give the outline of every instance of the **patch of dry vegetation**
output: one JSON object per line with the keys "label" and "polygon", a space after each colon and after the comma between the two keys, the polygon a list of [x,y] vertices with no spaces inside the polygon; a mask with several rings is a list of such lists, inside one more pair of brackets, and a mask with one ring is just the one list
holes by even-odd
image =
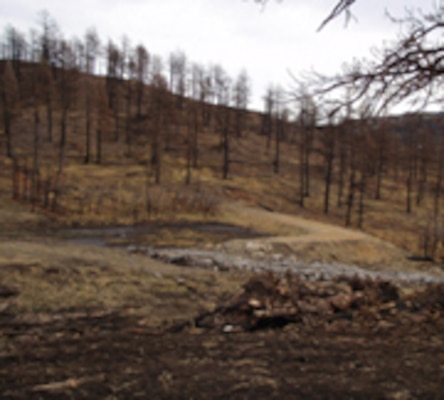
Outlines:
{"label": "patch of dry vegetation", "polygon": [[0,286],[12,288],[19,294],[2,304],[2,312],[14,312],[40,314],[103,310],[121,310],[145,316],[149,324],[155,326],[168,319],[187,318],[200,309],[212,307],[215,302],[237,291],[248,274],[238,271],[222,274],[214,271],[198,269],[188,269],[164,264],[139,255],[129,255],[122,251],[69,244],[53,240],[38,243],[8,240],[0,242]]}
{"label": "patch of dry vegetation", "polygon": [[[209,220],[234,223],[246,227],[254,225],[257,230],[275,235],[300,235],[301,230],[270,219],[265,221],[246,219],[236,211],[226,212],[225,205],[235,200],[248,205],[344,226],[346,210],[344,203],[347,193],[345,184],[341,207],[337,206],[338,188],[336,164],[333,176],[329,215],[323,213],[325,174],[324,158],[316,149],[322,145],[315,137],[310,162],[310,194],[305,199],[304,208],[298,205],[299,178],[298,133],[292,131],[280,146],[280,173],[273,172],[274,138],[267,147],[268,137],[260,134],[262,114],[247,113],[246,128],[240,137],[230,133],[229,179],[222,179],[223,154],[222,137],[216,124],[217,107],[212,107],[213,121],[207,126],[200,126],[197,138],[198,162],[187,171],[189,131],[187,124],[187,106],[186,101],[184,109],[173,109],[170,124],[162,129],[160,184],[155,183],[152,161],[152,135],[149,118],[144,116],[140,119],[130,117],[128,121],[132,128],[131,146],[124,143],[122,134],[117,142],[110,131],[103,136],[101,164],[83,164],[85,119],[84,111],[73,107],[69,112],[66,148],[63,171],[60,177],[56,210],[44,209],[37,203],[36,210],[59,224],[70,226],[113,225],[129,225],[157,221],[186,220]],[[432,190],[435,172],[431,168],[426,194],[421,207],[414,206],[410,214],[405,211],[406,173],[399,164],[395,175],[389,168],[383,175],[380,200],[374,200],[375,186],[374,179],[369,179],[364,202],[363,230],[413,253],[423,254],[425,239],[434,235],[431,231],[433,208]],[[12,162],[3,157],[0,161],[0,219],[5,231],[10,230],[14,222],[22,220],[21,226],[44,223],[45,219],[27,216],[9,201],[12,196]],[[14,150],[21,167],[32,166],[32,109],[24,107],[14,129]],[[53,111],[54,125],[53,140],[50,144],[43,137],[39,151],[42,178],[55,175],[58,158],[60,111],[56,106]],[[355,204],[351,227],[357,228],[357,208]],[[122,123],[128,117],[121,111],[119,117]],[[23,196],[22,204],[29,202],[31,196]],[[42,121],[40,130],[45,132],[46,122]],[[38,109],[43,116],[46,108],[42,105]],[[129,114],[136,113],[134,103]],[[395,153],[389,152],[387,157],[394,157]]]}

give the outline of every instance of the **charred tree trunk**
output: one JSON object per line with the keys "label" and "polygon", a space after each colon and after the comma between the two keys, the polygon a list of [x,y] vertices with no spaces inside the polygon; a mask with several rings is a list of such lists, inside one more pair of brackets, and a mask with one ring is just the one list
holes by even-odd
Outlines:
{"label": "charred tree trunk", "polygon": [[305,183],[304,196],[306,197],[310,197],[310,157],[312,148],[313,136],[313,132],[310,130],[315,128],[309,127],[310,131],[308,132],[307,133],[305,137],[307,141],[305,145],[305,149],[306,153],[305,158]]}
{"label": "charred tree trunk", "polygon": [[382,147],[380,147],[379,150],[378,154],[378,158],[376,170],[376,182],[375,199],[380,201],[381,197],[381,189],[383,176],[384,166],[384,151]]}
{"label": "charred tree trunk", "polygon": [[161,147],[157,137],[155,144],[154,145],[155,148],[152,159],[152,164],[154,167],[155,180],[155,184],[160,184],[161,180],[161,157],[160,153],[161,151]]}
{"label": "charred tree trunk", "polygon": [[20,178],[21,174],[18,162],[16,158],[12,158],[12,196],[13,200],[19,200],[20,196]]}
{"label": "charred tree trunk", "polygon": [[52,101],[50,89],[50,87],[49,86],[46,90],[45,103],[46,101],[46,110],[47,130],[47,140],[48,142],[52,142],[53,138],[53,118]]}
{"label": "charred tree trunk", "polygon": [[420,206],[424,197],[424,193],[427,182],[428,171],[427,170],[427,160],[424,156],[422,160],[421,159],[420,175],[418,183],[418,188],[417,192],[416,205]]}
{"label": "charred tree trunk", "polygon": [[131,118],[131,109],[132,93],[131,82],[129,79],[127,82],[127,89],[126,108],[126,112],[125,133],[125,143],[126,141],[128,155],[130,154],[131,150],[131,136],[130,132]]}
{"label": "charred tree trunk", "polygon": [[144,84],[142,81],[138,81],[137,84],[137,118],[139,121],[142,117],[142,108],[144,93]]}
{"label": "charred tree trunk", "polygon": [[37,107],[35,107],[34,112],[34,148],[33,161],[32,182],[31,201],[33,210],[34,210],[37,202],[38,202],[40,181],[39,180],[39,155],[40,137],[39,133],[40,125],[40,118],[39,111]]}
{"label": "charred tree trunk", "polygon": [[337,207],[342,207],[342,201],[344,190],[344,185],[345,181],[344,177],[346,173],[346,155],[345,151],[341,149],[339,157],[339,163],[338,182],[338,186],[337,203]]}
{"label": "charred tree trunk", "polygon": [[6,140],[6,157],[11,158],[13,158],[11,129],[12,119],[12,118],[11,114],[7,108],[8,107],[7,102],[7,98],[6,94],[2,91],[3,114],[3,123]]}
{"label": "charred tree trunk", "polygon": [[277,174],[279,173],[280,165],[280,139],[281,141],[283,127],[282,126],[282,121],[278,120],[277,123],[276,131],[275,136],[275,156],[273,164],[274,169],[274,173]]}
{"label": "charred tree trunk", "polygon": [[326,162],[326,168],[325,185],[324,208],[324,213],[328,215],[329,209],[330,189],[331,187],[333,171],[334,151],[334,142],[330,144],[328,151],[327,149]]}
{"label": "charred tree trunk", "polygon": [[299,198],[299,203],[300,207],[304,207],[305,193],[306,184],[305,181],[306,176],[305,167],[305,158],[306,152],[304,148],[305,141],[302,138],[300,145],[299,151],[300,155],[299,160],[299,171],[300,177]]}
{"label": "charred tree trunk", "polygon": [[444,144],[442,142],[438,151],[437,176],[435,188],[434,193],[434,201],[433,216],[434,222],[433,245],[433,255],[435,259],[438,251],[442,244],[441,225],[440,214],[441,202],[442,182],[444,162],[443,157],[443,148]]}
{"label": "charred tree trunk", "polygon": [[94,89],[92,83],[87,76],[85,83],[85,152],[84,163],[88,165],[91,161],[91,134],[92,128],[93,110],[95,103],[93,96],[94,96]]}
{"label": "charred tree trunk", "polygon": [[412,195],[413,177],[413,173],[411,165],[409,165],[408,171],[408,175],[406,181],[406,212],[410,214],[412,209],[411,205],[412,201],[411,200]]}
{"label": "charred tree trunk", "polygon": [[63,107],[62,111],[61,120],[61,134],[59,148],[59,157],[58,172],[59,176],[62,173],[65,156],[66,146],[67,122],[67,109]]}
{"label": "charred tree trunk", "polygon": [[23,183],[22,181],[21,200],[24,201],[28,201],[29,199],[29,184],[28,186],[29,180],[29,175],[28,162],[29,161],[25,160],[25,164],[22,170],[22,177]]}
{"label": "charred tree trunk", "polygon": [[[225,125],[223,129],[223,175],[223,180],[228,179],[229,169],[229,162],[230,164],[229,155],[230,148],[229,143],[229,126]],[[228,114],[227,117],[228,119]]]}
{"label": "charred tree trunk", "polygon": [[364,216],[364,201],[366,186],[366,175],[365,173],[361,173],[361,180],[359,184],[359,197],[358,218],[358,225],[359,229],[363,230]]}
{"label": "charred tree trunk", "polygon": [[356,186],[355,179],[356,171],[354,165],[350,174],[349,183],[347,202],[347,204],[346,219],[345,224],[347,227],[351,225],[351,220],[354,201],[355,187]]}
{"label": "charred tree trunk", "polygon": [[96,164],[101,164],[102,160],[102,130],[100,126],[99,126],[96,133]]}
{"label": "charred tree trunk", "polygon": [[88,107],[87,109],[86,116],[85,137],[85,155],[84,162],[85,164],[89,164],[91,160],[91,124],[92,114]]}

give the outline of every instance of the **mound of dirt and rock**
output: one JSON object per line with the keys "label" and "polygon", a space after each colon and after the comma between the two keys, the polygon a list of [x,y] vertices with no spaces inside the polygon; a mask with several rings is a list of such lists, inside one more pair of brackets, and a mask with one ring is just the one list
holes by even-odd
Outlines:
{"label": "mound of dirt and rock", "polygon": [[[290,273],[281,276],[271,273],[253,276],[245,285],[242,293],[227,303],[199,315],[193,321],[194,327],[226,333],[252,331],[268,328],[278,328],[293,323],[319,327],[332,331],[341,331],[365,327],[380,328],[388,328],[397,326],[437,321],[441,319],[444,309],[444,291],[442,285],[429,285],[424,288],[400,287],[389,281],[343,277],[334,281],[314,282],[305,281]],[[190,322],[173,326],[173,331],[192,326]]]}

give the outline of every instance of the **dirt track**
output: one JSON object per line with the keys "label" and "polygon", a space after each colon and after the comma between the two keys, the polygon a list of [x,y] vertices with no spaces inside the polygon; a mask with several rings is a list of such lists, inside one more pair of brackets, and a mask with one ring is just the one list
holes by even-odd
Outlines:
{"label": "dirt track", "polygon": [[364,266],[368,268],[385,269],[397,269],[402,265],[406,268],[407,253],[391,244],[360,231],[348,229],[333,225],[310,220],[293,215],[289,215],[276,212],[271,212],[257,208],[247,207],[237,203],[232,203],[225,206],[226,219],[240,222],[244,225],[271,233],[273,237],[255,239],[251,241],[243,239],[230,241],[223,246],[224,250],[229,251],[244,252],[250,241],[256,249],[270,249],[269,251],[280,252],[284,254],[290,254],[301,260],[311,262],[315,261],[338,262],[343,264]]}

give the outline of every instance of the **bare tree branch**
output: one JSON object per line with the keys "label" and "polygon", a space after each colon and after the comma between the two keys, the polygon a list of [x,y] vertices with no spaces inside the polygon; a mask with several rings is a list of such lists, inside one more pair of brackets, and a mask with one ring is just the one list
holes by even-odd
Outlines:
{"label": "bare tree branch", "polygon": [[[320,32],[326,25],[336,18],[342,14],[346,14],[346,22],[350,21],[351,15],[350,8],[356,0],[338,0],[334,8],[322,22],[316,31]],[[270,0],[253,0],[262,6],[263,10],[269,1]],[[284,0],[275,0],[281,2]]]}
{"label": "bare tree branch", "polygon": [[[355,104],[367,97],[373,98],[373,109],[379,113],[391,106],[407,100],[412,106],[421,107],[433,103],[442,103],[444,99],[442,89],[444,82],[444,48],[441,37],[444,26],[444,5],[440,5],[435,10],[428,14],[409,12],[405,18],[393,21],[399,24],[402,32],[396,42],[376,52],[373,60],[355,61],[344,68],[342,73],[332,77],[328,77],[313,73],[310,86],[314,94],[318,97],[330,97],[334,94],[339,98],[343,97],[342,106],[346,106],[351,103]],[[351,96],[346,98],[342,95],[347,91]]]}
{"label": "bare tree branch", "polygon": [[356,1],[354,0],[340,0],[336,5],[331,12],[327,17],[321,24],[317,30],[318,32],[322,30],[326,25],[341,14],[344,13],[346,14],[346,21],[348,21],[351,17],[350,9],[351,5]]}

